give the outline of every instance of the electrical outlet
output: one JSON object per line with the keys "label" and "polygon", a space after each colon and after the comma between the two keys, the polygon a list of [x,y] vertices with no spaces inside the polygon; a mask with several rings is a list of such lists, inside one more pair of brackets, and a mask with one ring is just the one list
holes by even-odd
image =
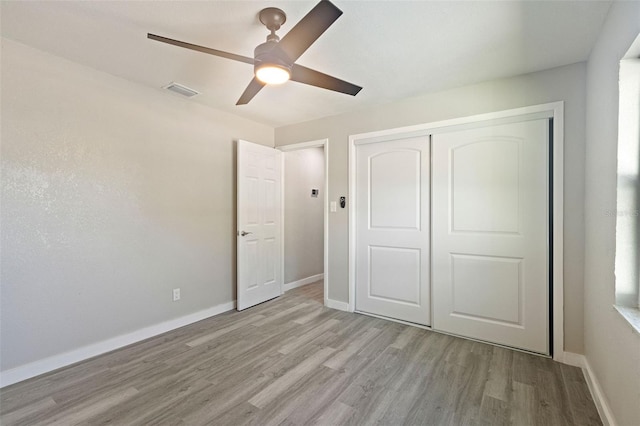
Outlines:
{"label": "electrical outlet", "polygon": [[180,288],[175,288],[177,289],[173,289],[173,300],[174,302],[180,300],[181,295],[180,294]]}

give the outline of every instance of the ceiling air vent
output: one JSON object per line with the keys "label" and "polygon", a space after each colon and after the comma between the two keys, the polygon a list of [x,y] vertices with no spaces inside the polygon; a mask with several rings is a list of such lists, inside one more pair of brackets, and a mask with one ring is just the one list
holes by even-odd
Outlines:
{"label": "ceiling air vent", "polygon": [[197,95],[200,93],[197,91],[180,84],[173,82],[172,82],[167,85],[163,87],[163,88],[179,94],[189,98]]}

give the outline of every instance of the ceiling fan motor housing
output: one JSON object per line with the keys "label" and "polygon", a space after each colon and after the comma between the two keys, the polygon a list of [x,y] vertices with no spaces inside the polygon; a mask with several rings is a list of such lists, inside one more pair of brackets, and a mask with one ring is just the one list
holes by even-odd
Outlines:
{"label": "ceiling fan motor housing", "polygon": [[292,62],[277,48],[278,42],[276,41],[268,41],[257,46],[254,51],[254,57],[255,61],[254,70],[256,71],[261,67],[267,64],[286,69],[290,74],[292,66]]}

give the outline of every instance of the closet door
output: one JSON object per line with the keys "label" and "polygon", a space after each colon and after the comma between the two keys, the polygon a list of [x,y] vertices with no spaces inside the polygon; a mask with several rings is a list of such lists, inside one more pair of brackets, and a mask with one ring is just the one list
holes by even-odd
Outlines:
{"label": "closet door", "polygon": [[356,212],[356,310],[424,325],[430,325],[430,236],[429,199],[430,195],[429,180],[429,137],[419,137],[359,145],[356,148],[356,183],[357,187]]}
{"label": "closet door", "polygon": [[535,120],[524,122],[437,134],[432,137],[433,169],[432,173],[433,209],[433,328],[447,332],[545,354],[549,354],[549,236],[548,173],[549,120]]}

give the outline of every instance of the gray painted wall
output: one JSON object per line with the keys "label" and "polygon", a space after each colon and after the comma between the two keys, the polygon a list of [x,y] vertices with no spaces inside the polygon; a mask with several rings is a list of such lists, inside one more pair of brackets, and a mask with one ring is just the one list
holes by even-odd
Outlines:
{"label": "gray painted wall", "polygon": [[[585,64],[581,63],[550,70],[453,89],[408,99],[352,113],[344,114],[299,124],[277,128],[275,132],[276,145],[280,146],[308,140],[329,139],[329,198],[334,201],[348,194],[348,135],[424,123],[556,101],[565,100],[565,218],[564,249],[565,269],[565,348],[570,352],[583,353],[583,317],[584,227],[584,164]],[[348,302],[348,209],[339,209],[337,213],[329,213],[329,280],[328,296],[331,300]]]}
{"label": "gray painted wall", "polygon": [[[285,202],[284,225],[285,235],[284,283],[289,283],[323,273],[324,265],[324,179],[324,148],[318,147],[295,151],[284,152],[285,164]],[[311,188],[319,189],[319,194],[317,198],[311,197]]]}
{"label": "gray painted wall", "polygon": [[[273,146],[273,128],[203,107],[173,94],[143,87],[10,41],[2,39],[2,184],[1,335],[1,367],[2,371],[235,300],[235,169],[234,140],[239,138]],[[181,287],[182,300],[174,303],[171,298],[172,288]]]}
{"label": "gray painted wall", "polygon": [[587,71],[586,160],[585,233],[585,355],[600,383],[618,424],[623,425],[640,425],[640,335],[611,307],[615,302],[614,258],[615,254],[615,217],[605,213],[616,209],[617,139],[618,135],[618,63],[640,31],[640,2],[614,2],[599,38],[590,56]]}

